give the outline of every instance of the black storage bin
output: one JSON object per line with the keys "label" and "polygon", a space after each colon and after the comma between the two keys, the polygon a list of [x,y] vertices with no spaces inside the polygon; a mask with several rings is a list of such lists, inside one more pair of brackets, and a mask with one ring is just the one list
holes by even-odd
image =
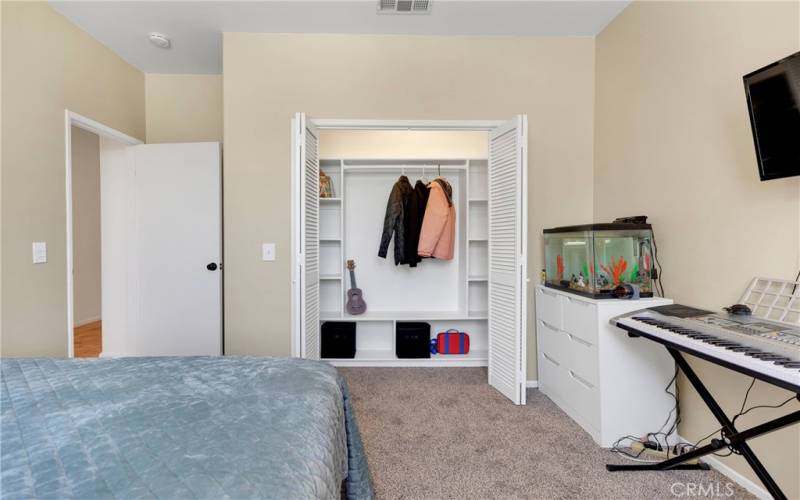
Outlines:
{"label": "black storage bin", "polygon": [[430,324],[425,322],[396,322],[396,356],[399,358],[430,358]]}
{"label": "black storage bin", "polygon": [[329,321],[322,324],[321,329],[321,358],[354,358],[356,350],[356,322],[333,322]]}

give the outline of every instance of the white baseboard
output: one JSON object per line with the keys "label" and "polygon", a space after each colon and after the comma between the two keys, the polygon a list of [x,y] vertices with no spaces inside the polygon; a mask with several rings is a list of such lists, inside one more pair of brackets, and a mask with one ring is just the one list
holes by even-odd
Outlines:
{"label": "white baseboard", "polygon": [[[766,500],[772,499],[772,497],[762,485],[751,480],[724,463],[720,458],[713,455],[707,455],[701,459],[722,474],[732,480],[752,494],[761,499]],[[685,443],[693,443],[679,436],[679,440]]]}
{"label": "white baseboard", "polygon": [[113,358],[130,357],[130,356],[123,353],[116,353],[105,351],[101,351],[101,352],[98,357],[101,358]]}
{"label": "white baseboard", "polygon": [[718,471],[744,488],[757,497],[764,500],[770,500],[772,497],[763,486],[749,479],[722,462],[718,457],[711,455],[702,458],[707,463],[713,468]]}
{"label": "white baseboard", "polygon": [[82,326],[102,320],[101,319],[100,315],[96,317],[83,319],[81,320],[75,320],[74,323],[74,327],[78,327]]}
{"label": "white baseboard", "polygon": [[528,380],[526,383],[526,387],[529,388],[538,388],[538,380]]}

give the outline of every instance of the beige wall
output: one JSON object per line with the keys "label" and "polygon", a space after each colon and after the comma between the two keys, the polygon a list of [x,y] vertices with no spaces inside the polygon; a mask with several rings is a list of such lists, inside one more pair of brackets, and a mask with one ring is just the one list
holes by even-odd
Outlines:
{"label": "beige wall", "polygon": [[72,184],[73,242],[73,257],[74,323],[78,325],[98,320],[101,315],[101,242],[100,219],[100,138],[95,134],[73,126],[71,130]]}
{"label": "beige wall", "polygon": [[[0,347],[4,356],[64,356],[67,352],[67,329],[65,185],[65,109],[71,110],[139,138],[144,138],[144,75],[42,2],[2,2],[2,176],[2,340]],[[31,261],[31,245],[32,241],[46,241],[48,246],[48,263],[34,266]]]}
{"label": "beige wall", "polygon": [[146,125],[146,142],[150,143],[222,141],[223,116],[222,93],[222,75],[145,74]]}
{"label": "beige wall", "polygon": [[[290,119],[298,110],[319,118],[423,119],[507,119],[518,113],[529,114],[530,257],[532,285],[537,282],[541,258],[540,230],[546,226],[584,222],[592,218],[593,93],[594,89],[594,41],[590,38],[545,38],[305,35],[225,33],[224,38],[225,239],[226,245],[226,353],[286,355],[290,352],[289,293],[290,280]],[[278,243],[277,262],[260,261],[260,243],[272,241]],[[529,378],[535,378],[535,342],[529,341]]]}
{"label": "beige wall", "polygon": [[[667,295],[679,302],[716,310],[736,301],[754,275],[792,279],[800,266],[800,178],[759,182],[742,81],[743,74],[800,50],[800,7],[799,3],[731,2],[645,2],[631,4],[596,40],[597,80],[595,142],[595,219],[602,222],[621,215],[648,214],[655,228]],[[790,498],[800,498],[800,429],[796,426],[754,441],[753,446]],[[738,412],[750,379],[696,360],[693,364],[729,413]],[[683,422],[679,432],[688,439],[699,439],[719,427],[685,379],[680,383]],[[768,404],[787,399],[789,394],[757,382],[748,403]],[[764,418],[800,409],[796,401],[779,410],[754,411],[738,421],[745,428]],[[743,460],[735,456],[724,461],[749,477],[753,477]]]}

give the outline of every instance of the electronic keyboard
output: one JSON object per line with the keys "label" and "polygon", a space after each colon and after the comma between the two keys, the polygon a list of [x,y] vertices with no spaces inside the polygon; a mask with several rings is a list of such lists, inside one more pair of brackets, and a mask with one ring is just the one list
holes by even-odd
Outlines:
{"label": "electronic keyboard", "polygon": [[612,318],[611,324],[627,331],[632,341],[642,338],[662,344],[720,424],[720,437],[680,455],[655,463],[625,464],[606,464],[607,471],[659,471],[685,469],[708,469],[708,464],[688,462],[728,448],[744,458],[773,498],[781,500],[787,497],[746,442],[800,422],[800,409],[742,431],[735,427],[735,418],[728,417],[682,354],[686,353],[794,392],[800,401],[800,327],[745,315],[721,314],[676,304],[645,309]]}
{"label": "electronic keyboard", "polygon": [[800,394],[800,328],[783,323],[750,316],[723,314],[674,304],[645,309],[612,318],[610,323],[624,330],[632,336],[641,336],[663,344],[667,347],[696,356],[794,392]]}

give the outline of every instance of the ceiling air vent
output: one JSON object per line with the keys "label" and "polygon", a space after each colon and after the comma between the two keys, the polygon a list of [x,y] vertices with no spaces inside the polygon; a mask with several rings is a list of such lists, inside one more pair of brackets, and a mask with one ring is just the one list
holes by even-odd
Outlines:
{"label": "ceiling air vent", "polygon": [[432,0],[378,0],[378,13],[397,14],[426,14],[430,12]]}

